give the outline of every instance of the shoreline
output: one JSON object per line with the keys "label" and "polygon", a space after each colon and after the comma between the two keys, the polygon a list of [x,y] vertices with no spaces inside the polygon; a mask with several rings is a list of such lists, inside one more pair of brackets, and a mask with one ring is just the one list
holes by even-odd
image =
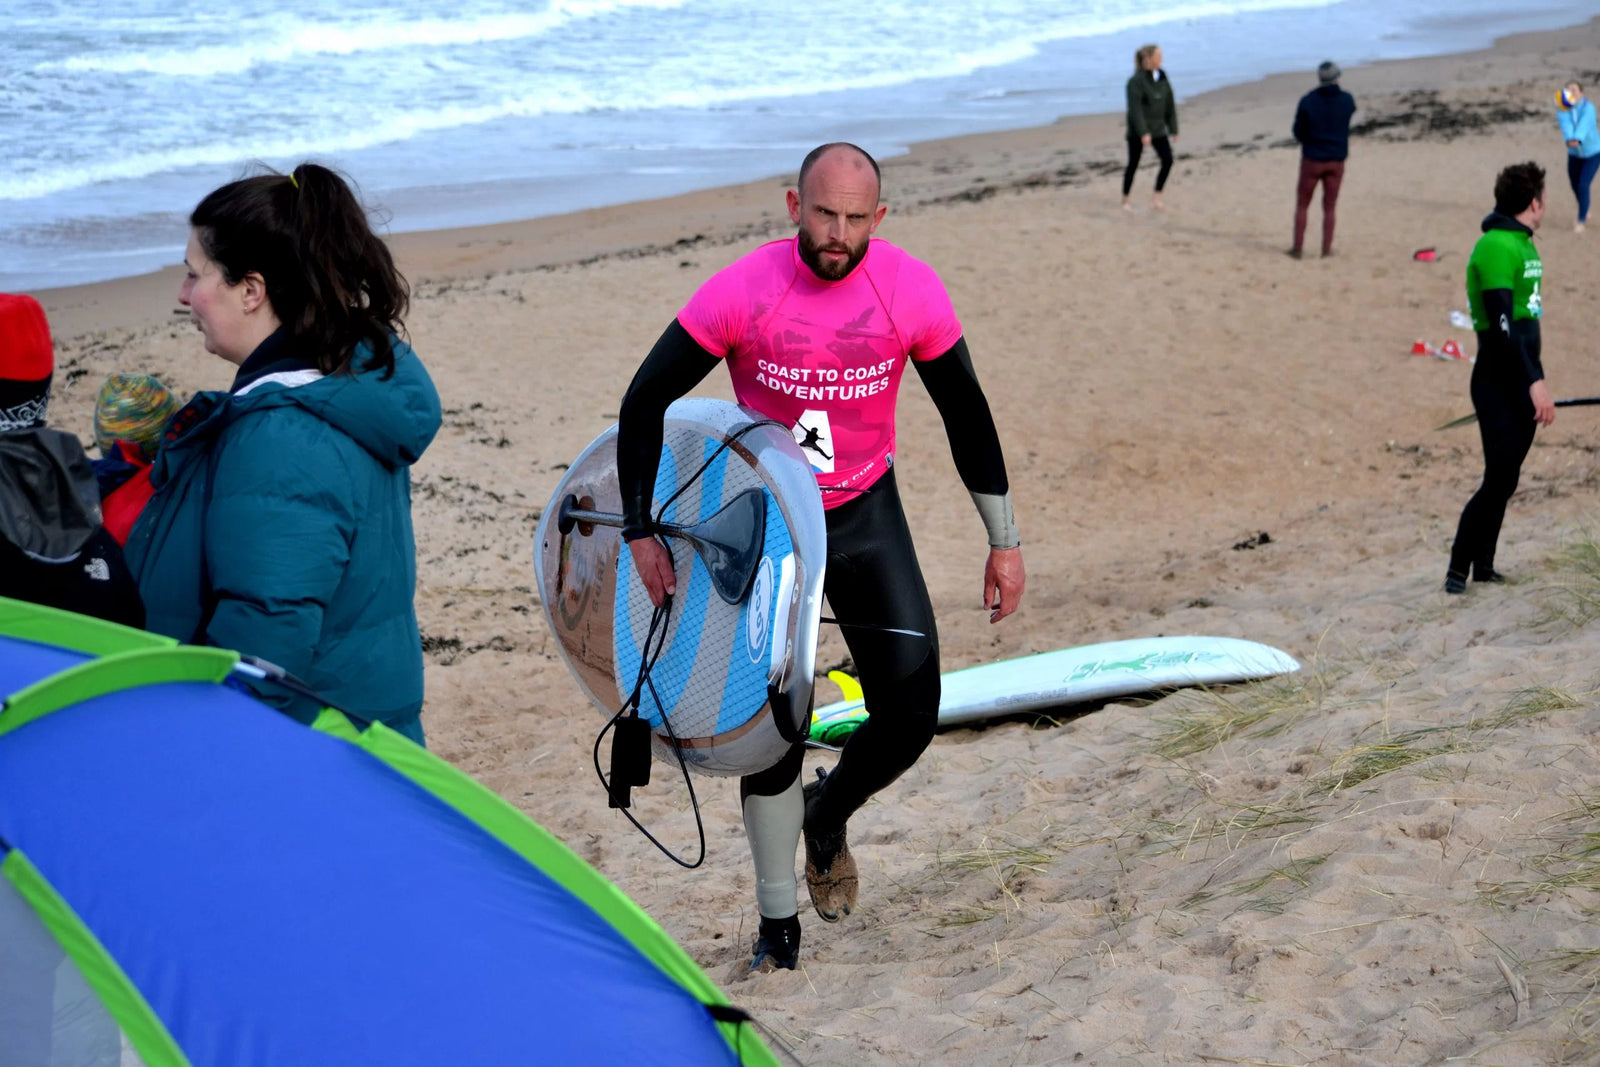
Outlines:
{"label": "shoreline", "polygon": [[[789,224],[782,211],[782,192],[793,181],[790,173],[756,180],[573,212],[476,226],[393,233],[387,239],[402,270],[417,288],[504,273],[580,265],[613,256],[647,255],[787,231]],[[1062,116],[1049,124],[916,142],[905,153],[882,161],[890,227],[895,215],[951,199],[982,197],[1018,182],[1033,188],[1061,179],[1053,173],[1066,167],[1089,168],[1091,174],[1119,173],[1123,164],[1122,111]],[[1314,71],[1274,74],[1210,90],[1185,100],[1181,116],[1186,135],[1174,146],[1179,164],[1230,149],[1252,150],[1286,140],[1295,100],[1315,85]],[[1362,104],[1357,123],[1390,98],[1420,89],[1465,90],[1497,83],[1498,72],[1527,53],[1547,51],[1564,37],[1593,31],[1600,23],[1600,14],[1570,27],[1503,36],[1486,49],[1376,62],[1345,69],[1342,83]],[[26,290],[43,304],[58,337],[69,338],[123,326],[147,327],[172,318],[181,267],[73,286]],[[973,159],[996,156],[1008,164],[1003,176],[976,174]]]}

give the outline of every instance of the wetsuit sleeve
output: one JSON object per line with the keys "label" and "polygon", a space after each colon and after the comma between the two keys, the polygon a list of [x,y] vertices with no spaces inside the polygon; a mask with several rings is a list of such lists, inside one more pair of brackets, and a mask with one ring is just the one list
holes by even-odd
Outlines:
{"label": "wetsuit sleeve", "polygon": [[913,363],[945,425],[955,465],[964,484],[973,497],[988,530],[991,547],[1011,549],[1020,543],[1009,499],[1009,486],[1004,459],[993,417],[975,373],[964,337],[959,337],[948,351],[935,359]]}
{"label": "wetsuit sleeve", "polygon": [[1165,120],[1169,136],[1178,136],[1179,130],[1175,99],[1175,93],[1170,83],[1168,78],[1165,113]]}
{"label": "wetsuit sleeve", "polygon": [[630,383],[620,408],[618,434],[618,470],[624,513],[623,537],[630,540],[649,535],[651,524],[650,508],[663,440],[663,420],[667,407],[699,384],[720,361],[717,357],[707,352],[675,318],[662,334]]}
{"label": "wetsuit sleeve", "polygon": [[1515,319],[1513,313],[1513,291],[1509,288],[1484,289],[1481,294],[1485,314],[1489,322],[1489,328],[1481,338],[1511,362],[1521,367],[1528,386],[1544,378],[1541,357],[1541,335],[1537,319]]}

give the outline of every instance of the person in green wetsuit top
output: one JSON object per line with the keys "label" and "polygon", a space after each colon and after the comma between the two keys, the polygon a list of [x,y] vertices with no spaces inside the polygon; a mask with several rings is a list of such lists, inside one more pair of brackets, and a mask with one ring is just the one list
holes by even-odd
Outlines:
{"label": "person in green wetsuit top", "polygon": [[1467,294],[1479,346],[1471,381],[1471,394],[1483,443],[1485,471],[1482,483],[1461,514],[1444,586],[1446,593],[1463,594],[1469,577],[1479,582],[1504,582],[1494,567],[1495,549],[1508,500],[1513,493],[1537,427],[1552,425],[1556,414],[1541,364],[1542,262],[1532,238],[1543,220],[1545,171],[1532,161],[1506,167],[1495,180],[1495,210],[1482,221],[1483,236],[1477,241],[1467,267]]}

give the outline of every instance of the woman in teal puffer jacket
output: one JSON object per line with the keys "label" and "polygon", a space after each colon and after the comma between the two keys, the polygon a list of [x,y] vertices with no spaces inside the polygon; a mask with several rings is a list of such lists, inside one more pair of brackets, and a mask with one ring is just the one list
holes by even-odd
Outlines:
{"label": "woman in teal puffer jacket", "polygon": [[186,641],[224,647],[271,662],[306,684],[321,700],[263,691],[263,696],[303,722],[314,718],[323,701],[422,741],[423,661],[414,605],[415,563],[409,472],[441,425],[439,397],[419,358],[399,336],[408,300],[408,287],[346,182],[327,168],[304,163],[288,175],[268,174],[235,181],[209,194],[193,212],[180,296],[210,351],[239,368],[227,392],[201,392],[174,418],[152,469],[153,496],[131,533],[125,552],[146,603],[149,629]]}

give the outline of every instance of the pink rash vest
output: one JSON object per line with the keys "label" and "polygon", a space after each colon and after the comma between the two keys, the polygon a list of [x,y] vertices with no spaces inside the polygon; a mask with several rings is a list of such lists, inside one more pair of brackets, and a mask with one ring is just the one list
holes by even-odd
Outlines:
{"label": "pink rash vest", "polygon": [[844,504],[875,482],[893,465],[896,397],[907,358],[925,362],[945,354],[963,334],[945,288],[933,269],[887,241],[872,239],[866,256],[845,278],[832,282],[821,279],[800,259],[797,236],[763,245],[708,279],[679,313],[678,322],[704,350],[726,361],[739,402],[789,426],[815,470],[826,509]]}

